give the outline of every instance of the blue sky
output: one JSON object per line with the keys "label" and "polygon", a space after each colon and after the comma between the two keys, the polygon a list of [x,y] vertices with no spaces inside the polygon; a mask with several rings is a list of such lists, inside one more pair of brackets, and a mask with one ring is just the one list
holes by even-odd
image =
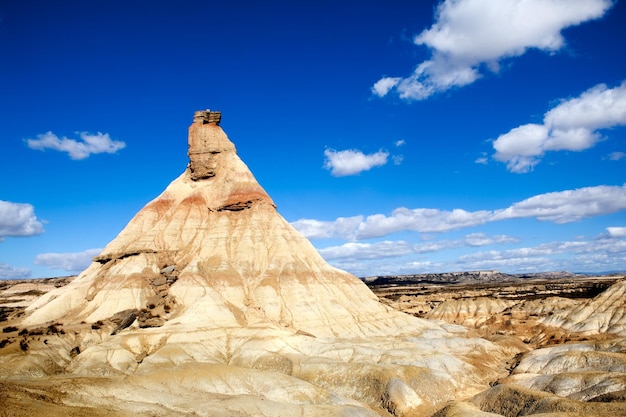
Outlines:
{"label": "blue sky", "polygon": [[54,1],[12,0],[0,2],[0,140],[3,158],[0,167],[0,278],[50,277],[78,273],[120,231],[133,216],[186,168],[187,128],[196,109],[222,110],[222,127],[235,144],[239,154],[277,204],[279,212],[309,239],[330,263],[360,276],[493,269],[511,273],[559,270],[590,272],[626,269],[626,24],[626,6],[622,0],[563,0],[329,1],[216,2],[196,1]]}

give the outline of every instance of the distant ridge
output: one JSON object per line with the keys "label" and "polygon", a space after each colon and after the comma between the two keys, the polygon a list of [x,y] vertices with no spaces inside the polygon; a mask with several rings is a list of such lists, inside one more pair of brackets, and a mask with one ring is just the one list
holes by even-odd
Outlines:
{"label": "distant ridge", "polygon": [[410,285],[424,283],[437,283],[446,284],[492,282],[508,282],[526,279],[549,279],[582,277],[587,275],[574,273],[567,271],[555,271],[519,274],[511,274],[500,272],[496,270],[479,270],[477,271],[466,271],[439,273],[431,273],[417,274],[374,276],[363,277],[362,279],[368,286],[391,285]]}

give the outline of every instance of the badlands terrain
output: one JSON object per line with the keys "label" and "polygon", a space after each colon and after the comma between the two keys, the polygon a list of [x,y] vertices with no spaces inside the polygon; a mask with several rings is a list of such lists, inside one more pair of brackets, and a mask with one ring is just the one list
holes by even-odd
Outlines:
{"label": "badlands terrain", "polygon": [[188,167],[139,212],[78,277],[0,283],[0,416],[426,416],[449,417],[478,416],[626,416],[626,281],[623,277],[511,276],[493,271],[416,276],[359,278],[330,266],[304,237],[280,216],[272,200],[255,179],[220,126],[220,112],[197,111],[188,132]]}
{"label": "badlands terrain", "polygon": [[[454,397],[441,392],[442,401],[433,401],[437,406],[413,412],[395,410],[384,394],[368,407],[378,415],[489,416],[626,416],[626,333],[602,331],[615,326],[624,312],[624,277],[620,275],[598,276],[578,276],[562,273],[521,277],[489,272],[387,277],[369,277],[364,280],[383,303],[413,316],[461,325],[468,328],[467,337],[479,336],[508,352],[491,363],[498,373],[479,394],[468,397]],[[170,415],[229,415],[209,406],[205,412],[189,412],[191,405],[177,412],[151,407],[152,411],[142,413],[135,411],[149,408],[139,399],[132,400],[133,405],[115,406],[112,394],[99,401],[100,407],[78,405],[74,389],[85,390],[84,384],[106,383],[106,387],[91,391],[90,395],[125,389],[136,392],[128,378],[47,377],[38,374],[0,379],[0,416],[62,415],[81,416]],[[12,326],[34,300],[54,289],[65,287],[77,277],[0,282],[0,344],[2,353],[19,350],[26,357],[31,344],[48,343],[50,339],[62,337],[64,332],[57,323],[33,329]],[[294,411],[281,407],[275,412],[259,411],[258,415],[291,415]],[[267,381],[249,381],[269,391],[260,395],[269,397],[277,387],[269,389]],[[567,319],[572,312],[589,311],[587,320]],[[223,403],[245,401],[245,396],[229,394],[234,398],[224,397]],[[209,367],[206,372],[219,372],[224,378],[232,369]],[[361,388],[367,390],[379,389],[380,380],[363,381],[375,385]],[[190,368],[180,367],[179,381],[183,382]],[[304,415],[325,415],[324,407],[319,409]],[[168,386],[165,382],[157,379],[153,384]],[[337,415],[370,415],[345,412]],[[81,352],[75,348],[68,355],[77,355]],[[257,415],[254,411],[240,415]],[[282,389],[298,389],[294,385]],[[417,378],[417,385],[424,383]],[[148,395],[144,400],[153,401]]]}

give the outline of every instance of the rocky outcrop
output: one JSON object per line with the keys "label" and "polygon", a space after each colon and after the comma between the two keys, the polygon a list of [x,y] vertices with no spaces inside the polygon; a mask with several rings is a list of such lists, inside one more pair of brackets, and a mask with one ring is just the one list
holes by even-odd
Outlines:
{"label": "rocky outcrop", "polygon": [[622,336],[626,336],[626,280],[622,280],[612,285],[611,287],[594,298],[572,308],[544,319],[543,323],[548,326],[559,327],[578,332],[589,334],[607,333]]}
{"label": "rocky outcrop", "polygon": [[427,314],[428,318],[441,320],[470,327],[479,327],[488,321],[492,320],[495,314],[501,313],[517,303],[511,300],[498,299],[483,297],[476,298],[468,298],[446,301],[436,306],[432,311]]}

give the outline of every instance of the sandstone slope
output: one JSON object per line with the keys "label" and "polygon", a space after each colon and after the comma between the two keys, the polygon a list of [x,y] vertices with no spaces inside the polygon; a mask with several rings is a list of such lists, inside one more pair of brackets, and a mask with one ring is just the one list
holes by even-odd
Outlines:
{"label": "sandstone slope", "polygon": [[622,280],[612,285],[611,287],[594,298],[572,308],[561,312],[543,320],[543,323],[548,326],[561,327],[569,330],[586,334],[590,334],[607,333],[622,336],[626,336],[626,280]]}

